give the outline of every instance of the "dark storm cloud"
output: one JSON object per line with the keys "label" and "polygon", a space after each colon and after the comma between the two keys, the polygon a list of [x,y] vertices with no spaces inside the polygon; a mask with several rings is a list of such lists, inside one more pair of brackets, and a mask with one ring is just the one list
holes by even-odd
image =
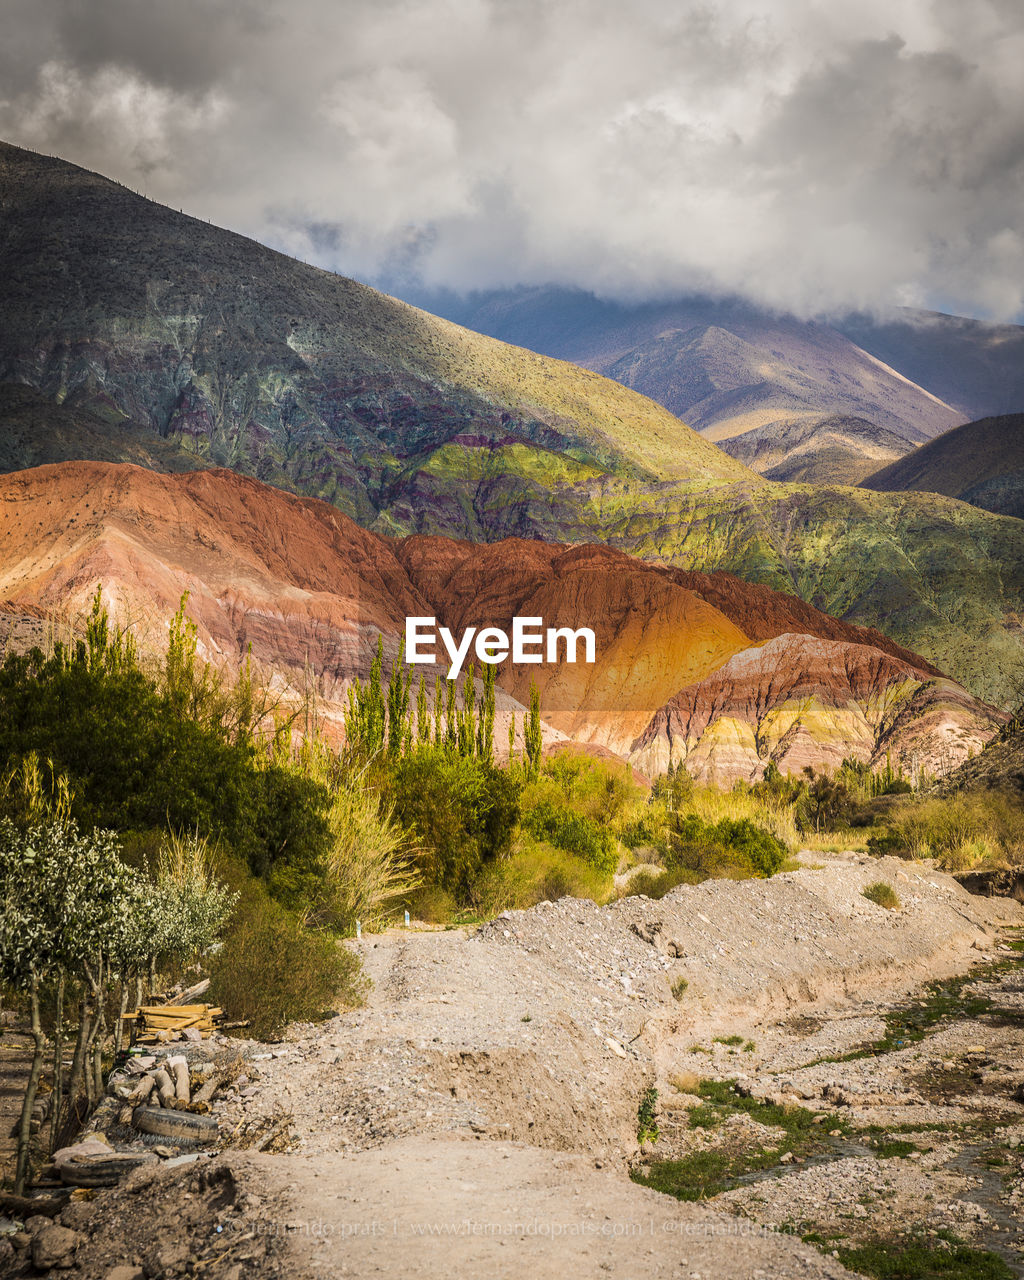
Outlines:
{"label": "dark storm cloud", "polygon": [[1024,19],[1015,0],[863,0],[851,7],[824,0],[735,0],[718,6],[675,0],[353,0],[180,0],[141,4],[135,0],[15,0],[0,61],[0,132],[14,142],[60,154],[146,190],[148,194],[363,278],[399,271],[458,288],[551,281],[634,298],[698,288],[742,293],[764,303],[801,310],[937,301],[981,314],[1015,316],[1024,304]]}

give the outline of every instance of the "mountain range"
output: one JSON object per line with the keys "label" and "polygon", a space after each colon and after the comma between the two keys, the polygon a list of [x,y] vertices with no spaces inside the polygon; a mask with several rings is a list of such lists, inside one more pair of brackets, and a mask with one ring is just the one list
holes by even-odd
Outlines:
{"label": "mountain range", "polygon": [[[991,739],[1006,717],[880,634],[839,622],[801,601],[725,574],[700,574],[654,565],[598,545],[572,547],[508,538],[485,547],[435,536],[391,538],[369,532],[323,501],[300,498],[221,468],[167,475],[127,464],[64,462],[0,476],[0,508],[5,550],[0,579],[8,632],[84,612],[98,585],[115,616],[133,621],[147,653],[165,648],[167,622],[185,591],[205,658],[233,669],[248,653],[285,700],[295,702],[314,672],[318,705],[329,726],[340,723],[348,681],[368,674],[377,635],[384,635],[388,668],[401,654],[406,616],[432,616],[457,634],[470,625],[510,628],[513,616],[540,616],[549,626],[591,624],[597,634],[595,665],[499,666],[499,744],[512,712],[521,726],[531,678],[537,680],[550,741],[572,741],[609,750],[654,773],[683,758],[696,777],[723,785],[759,777],[770,759],[785,771],[839,764],[844,757],[943,772]],[[444,668],[425,666],[429,688]]]}
{"label": "mountain range", "polygon": [[[883,652],[889,636],[906,679],[926,685],[942,672],[977,702],[1000,705],[1011,700],[1022,658],[1020,617],[1024,614],[1024,522],[946,497],[824,484],[811,467],[799,484],[770,481],[644,395],[592,370],[503,343],[164,207],[62,161],[3,146],[0,161],[4,227],[0,252],[0,458],[10,470],[85,460],[136,464],[193,486],[218,467],[261,481],[243,527],[280,491],[322,500],[373,535],[438,537],[475,566],[489,566],[489,546],[594,546],[625,554],[617,563],[720,578],[723,574],[855,631],[831,634],[798,618],[765,635],[748,605],[742,619],[702,595],[741,635],[720,625],[711,665],[683,660],[694,602],[665,605],[678,624],[660,632],[669,678],[612,728],[609,708],[584,702],[582,691],[550,689],[552,726],[631,750],[659,710],[755,649],[730,678],[736,687],[787,689],[798,706],[816,666],[800,642],[765,644],[804,635]],[[859,440],[860,466],[894,437],[934,435],[959,417],[950,405],[896,373],[837,329],[778,318],[772,341],[785,370],[771,377],[803,405],[804,424],[825,410],[808,399],[810,383],[851,388],[890,425],[827,410],[836,440]],[[751,327],[728,339],[708,330],[738,327],[739,304],[705,317],[703,336],[691,338],[711,373],[687,391],[703,414],[728,393],[726,371],[746,377],[759,338]],[[737,723],[757,726],[740,756],[761,759],[774,731],[760,714],[776,702],[755,692]],[[62,579],[46,596],[18,595],[38,609],[105,579],[102,561]],[[170,528],[146,571],[160,582],[183,555]],[[661,738],[680,744],[702,717],[680,706]],[[351,657],[332,668],[324,640],[301,633],[324,672],[353,670]],[[186,542],[211,537],[208,519],[182,520]],[[350,645],[351,617],[338,614],[331,645]],[[836,750],[857,739],[865,751],[876,733],[837,731]],[[163,617],[183,582],[173,577],[159,601]],[[838,703],[862,702],[866,685],[852,681]],[[693,705],[725,705],[707,685]],[[590,719],[571,721],[576,696]],[[663,746],[653,746],[647,763],[665,758]],[[339,594],[327,577],[314,590]],[[789,454],[799,456],[799,424]],[[272,591],[259,607],[273,613]],[[573,336],[572,316],[558,321]]]}
{"label": "mountain range", "polygon": [[460,296],[447,293],[421,294],[423,304],[481,332],[603,372],[665,405],[731,454],[772,479],[855,484],[887,463],[913,452],[917,445],[971,418],[1017,411],[1024,407],[1024,328],[901,308],[882,318],[857,313],[813,322],[766,311],[743,301],[699,298],[629,306],[574,290],[549,287]]}

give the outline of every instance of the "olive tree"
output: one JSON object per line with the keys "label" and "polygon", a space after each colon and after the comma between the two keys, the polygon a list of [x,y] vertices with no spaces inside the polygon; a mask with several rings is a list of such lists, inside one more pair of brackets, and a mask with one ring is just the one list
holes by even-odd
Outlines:
{"label": "olive tree", "polygon": [[22,828],[5,819],[0,822],[0,972],[7,983],[26,992],[30,1002],[33,1055],[19,1122],[15,1186],[16,1195],[23,1192],[28,1168],[31,1114],[42,1072],[47,1040],[41,1017],[41,992],[47,983],[56,983],[61,990],[69,977],[85,984],[75,1058],[78,1071],[83,1070],[101,1018],[101,997],[109,967],[108,937],[128,910],[131,897],[131,874],[120,860],[114,833],[97,830],[83,836],[73,821],[42,823]]}

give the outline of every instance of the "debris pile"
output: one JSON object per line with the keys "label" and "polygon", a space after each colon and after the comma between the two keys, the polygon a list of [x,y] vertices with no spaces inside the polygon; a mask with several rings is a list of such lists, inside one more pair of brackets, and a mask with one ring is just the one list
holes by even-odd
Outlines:
{"label": "debris pile", "polygon": [[137,1011],[125,1015],[125,1021],[133,1024],[133,1042],[150,1044],[165,1043],[178,1039],[197,1040],[207,1038],[216,1032],[225,1019],[222,1009],[207,1004],[177,1005],[141,1006]]}

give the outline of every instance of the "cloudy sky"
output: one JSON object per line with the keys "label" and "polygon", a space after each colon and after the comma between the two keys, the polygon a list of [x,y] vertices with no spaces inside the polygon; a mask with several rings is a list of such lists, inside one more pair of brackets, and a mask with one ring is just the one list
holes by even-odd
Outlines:
{"label": "cloudy sky", "polygon": [[731,293],[802,312],[906,302],[994,318],[1020,318],[1024,305],[1024,6],[1012,0],[620,0],[7,0],[0,58],[0,137],[104,172],[158,199],[362,279],[467,289],[556,282],[624,298],[667,297],[693,290]]}

